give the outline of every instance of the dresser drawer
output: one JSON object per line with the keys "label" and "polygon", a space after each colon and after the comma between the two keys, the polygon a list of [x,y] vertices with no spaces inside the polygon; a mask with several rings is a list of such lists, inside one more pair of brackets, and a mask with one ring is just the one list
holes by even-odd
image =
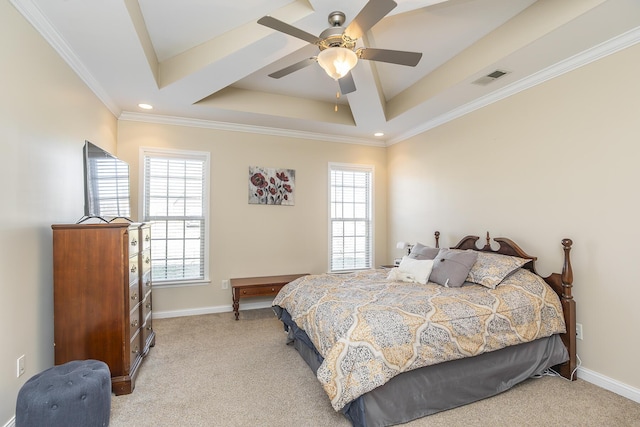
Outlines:
{"label": "dresser drawer", "polygon": [[150,249],[143,251],[140,258],[141,265],[140,267],[142,270],[143,274],[149,272],[151,268],[151,258]]}
{"label": "dresser drawer", "polygon": [[149,227],[144,227],[141,229],[142,239],[142,250],[146,250],[150,248],[151,244],[151,228]]}
{"label": "dresser drawer", "polygon": [[152,321],[152,313],[150,312],[145,320],[143,327],[141,328],[142,340],[142,344],[145,349],[148,344],[149,338],[152,332],[153,332]]}
{"label": "dresser drawer", "polygon": [[134,310],[130,312],[129,322],[130,334],[130,340],[137,333],[140,328],[140,306],[137,306]]}
{"label": "dresser drawer", "polygon": [[137,228],[130,228],[129,231],[129,256],[135,255],[139,253],[140,250],[139,233]]}
{"label": "dresser drawer", "polygon": [[277,294],[284,285],[282,284],[273,284],[275,285],[258,286],[254,286],[242,289],[239,289],[239,296],[242,297],[260,296]]}
{"label": "dresser drawer", "polygon": [[139,275],[138,256],[136,255],[129,258],[129,283],[137,282]]}
{"label": "dresser drawer", "polygon": [[152,301],[151,294],[148,294],[141,305],[142,315],[142,320],[146,319],[152,310]]}
{"label": "dresser drawer", "polygon": [[136,281],[135,283],[131,284],[129,288],[129,311],[133,310],[136,305],[140,302],[141,297],[138,284]]}
{"label": "dresser drawer", "polygon": [[142,293],[143,297],[147,295],[151,292],[152,288],[151,272],[147,272],[142,278],[142,285],[141,283]]}
{"label": "dresser drawer", "polygon": [[142,353],[142,349],[140,339],[141,341],[141,337],[139,333],[139,328],[137,334],[131,339],[130,344],[130,372],[135,363],[137,358],[141,357]]}

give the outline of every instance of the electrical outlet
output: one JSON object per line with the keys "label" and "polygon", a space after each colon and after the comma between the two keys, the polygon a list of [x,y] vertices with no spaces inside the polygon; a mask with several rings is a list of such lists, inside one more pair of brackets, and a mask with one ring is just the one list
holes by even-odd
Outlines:
{"label": "electrical outlet", "polygon": [[228,289],[229,287],[229,279],[223,279],[221,283],[221,288],[224,289]]}
{"label": "electrical outlet", "polygon": [[25,372],[25,355],[21,355],[17,360],[17,373],[16,371],[17,377],[18,377],[22,376]]}
{"label": "electrical outlet", "polygon": [[578,323],[576,323],[576,338],[579,340],[583,340],[583,331],[582,324]]}

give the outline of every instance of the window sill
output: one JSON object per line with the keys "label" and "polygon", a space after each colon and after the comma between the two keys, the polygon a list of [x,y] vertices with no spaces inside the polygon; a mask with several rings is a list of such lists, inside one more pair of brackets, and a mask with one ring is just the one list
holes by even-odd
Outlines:
{"label": "window sill", "polygon": [[364,268],[355,269],[345,270],[335,270],[327,272],[330,274],[346,274],[358,272],[363,271],[371,270],[373,268],[371,267],[366,267]]}
{"label": "window sill", "polygon": [[173,281],[153,282],[152,284],[153,288],[168,288],[181,287],[204,286],[211,285],[211,281],[207,279],[203,280],[181,281],[171,282]]}

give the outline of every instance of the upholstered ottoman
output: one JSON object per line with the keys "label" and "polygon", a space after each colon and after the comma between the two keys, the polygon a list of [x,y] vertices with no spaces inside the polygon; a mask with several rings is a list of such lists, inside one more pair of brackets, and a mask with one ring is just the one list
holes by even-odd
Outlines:
{"label": "upholstered ottoman", "polygon": [[111,397],[111,376],[109,368],[105,362],[94,360],[84,360],[70,362],[50,368],[30,378],[21,388],[18,395],[16,409],[16,427],[71,427],[108,426],[110,417]]}

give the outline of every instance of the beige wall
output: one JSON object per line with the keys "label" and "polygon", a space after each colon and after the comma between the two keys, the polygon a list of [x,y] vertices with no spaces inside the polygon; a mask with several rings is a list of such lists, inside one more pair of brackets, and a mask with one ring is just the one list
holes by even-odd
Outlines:
{"label": "beige wall", "polygon": [[397,252],[392,246],[398,240],[432,243],[434,230],[441,230],[443,246],[453,244],[466,234],[482,235],[488,230],[495,236],[511,237],[530,253],[539,257],[538,270],[545,275],[561,269],[562,255],[560,240],[565,236],[573,239],[574,296],[577,303],[577,319],[584,327],[584,340],[578,342],[578,353],[585,368],[633,387],[640,388],[640,370],[636,369],[637,356],[640,351],[640,312],[637,308],[640,294],[636,279],[640,229],[638,225],[640,168],[637,163],[640,158],[640,83],[640,44],[632,47],[393,146],[388,151],[389,201],[389,254]]}
{"label": "beige wall", "polygon": [[[83,192],[82,147],[86,138],[109,150],[115,150],[117,121],[113,116],[59,56],[7,1],[1,1],[0,6],[0,141],[2,156],[0,171],[0,274],[0,389],[0,425],[4,425],[14,416],[17,393],[22,384],[33,375],[53,365],[52,235],[50,227],[52,223],[77,221],[83,214]],[[26,355],[26,373],[16,379],[16,360],[21,355]]]}
{"label": "beige wall", "polygon": [[[174,312],[203,312],[230,309],[232,292],[221,288],[221,279],[293,273],[319,273],[328,271],[328,163],[333,162],[365,164],[375,166],[374,184],[375,188],[375,253],[377,265],[387,261],[386,222],[386,148],[354,145],[188,127],[127,121],[120,120],[118,128],[118,156],[130,164],[133,204],[138,208],[139,158],[140,147],[154,147],[203,151],[209,152],[211,157],[210,226],[210,285],[175,288],[162,288],[154,290],[154,309],[158,314]],[[295,169],[296,173],[295,206],[248,205],[248,166]]]}

